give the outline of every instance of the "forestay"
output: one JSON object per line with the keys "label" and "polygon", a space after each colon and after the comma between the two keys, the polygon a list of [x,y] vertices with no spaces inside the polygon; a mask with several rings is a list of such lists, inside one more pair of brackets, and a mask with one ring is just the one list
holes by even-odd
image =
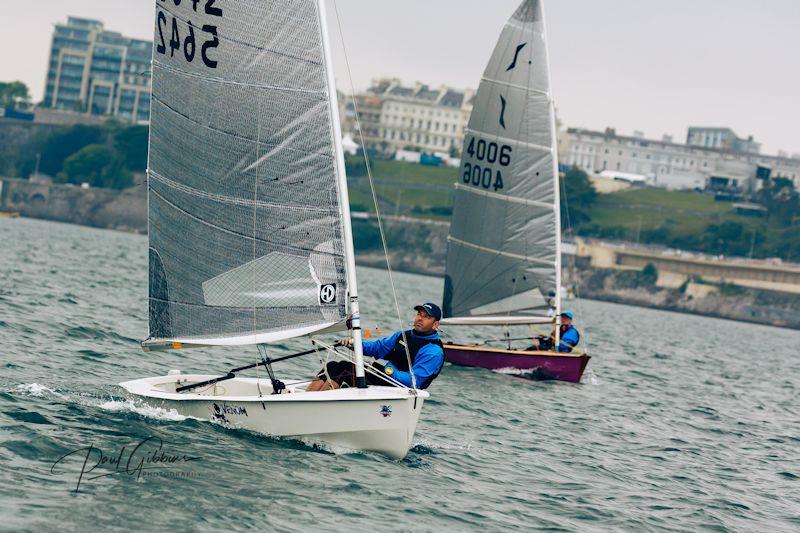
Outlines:
{"label": "forestay", "polygon": [[560,239],[556,144],[544,21],[540,0],[525,0],[505,27],[481,81],[465,138],[459,179],[456,185],[454,212],[448,242],[444,303],[445,317],[525,314],[548,307],[547,297],[558,292],[560,261],[558,249]]}
{"label": "forestay", "polygon": [[157,0],[149,161],[149,252],[150,344],[173,343],[224,345],[262,343],[312,333],[342,322],[346,315],[347,281],[332,109],[318,3],[314,0]]}

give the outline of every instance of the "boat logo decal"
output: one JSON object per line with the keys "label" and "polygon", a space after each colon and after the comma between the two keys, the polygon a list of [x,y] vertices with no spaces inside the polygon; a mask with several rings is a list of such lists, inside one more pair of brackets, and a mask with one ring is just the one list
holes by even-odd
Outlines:
{"label": "boat logo decal", "polygon": [[331,304],[336,302],[336,284],[325,284],[320,287],[319,297],[321,304]]}
{"label": "boat logo decal", "polygon": [[214,411],[213,418],[219,420],[223,422],[227,422],[227,419],[226,415],[248,416],[247,412],[245,407],[238,406],[234,407],[214,403],[213,406]]}
{"label": "boat logo decal", "polygon": [[380,414],[385,418],[387,418],[392,416],[392,410],[390,406],[388,405],[384,405],[381,407]]}
{"label": "boat logo decal", "polygon": [[499,122],[503,129],[506,129],[505,116],[506,107],[507,103],[506,99],[501,95],[500,94],[501,106],[501,110]]}

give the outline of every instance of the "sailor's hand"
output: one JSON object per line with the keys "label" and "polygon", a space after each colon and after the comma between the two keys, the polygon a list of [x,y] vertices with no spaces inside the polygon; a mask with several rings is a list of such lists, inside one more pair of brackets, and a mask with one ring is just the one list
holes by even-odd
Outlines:
{"label": "sailor's hand", "polygon": [[348,338],[341,341],[340,340],[340,345],[347,348],[352,349],[353,349],[354,343],[354,342],[353,338]]}

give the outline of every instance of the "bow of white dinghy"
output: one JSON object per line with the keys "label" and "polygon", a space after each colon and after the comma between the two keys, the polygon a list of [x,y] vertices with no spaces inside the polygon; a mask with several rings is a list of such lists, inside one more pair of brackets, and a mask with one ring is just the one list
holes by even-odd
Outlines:
{"label": "bow of white dinghy", "polygon": [[308,381],[288,380],[283,394],[274,394],[269,380],[239,377],[185,393],[176,393],[177,387],[205,381],[216,377],[207,375],[186,375],[172,373],[166,376],[144,378],[119,384],[132,398],[160,408],[172,410],[184,416],[207,420],[233,428],[241,428],[271,436],[295,438],[311,444],[319,444],[332,451],[374,451],[401,460],[410,449],[424,400],[430,396],[427,392],[393,387],[344,388],[330,391],[310,392],[305,390]]}

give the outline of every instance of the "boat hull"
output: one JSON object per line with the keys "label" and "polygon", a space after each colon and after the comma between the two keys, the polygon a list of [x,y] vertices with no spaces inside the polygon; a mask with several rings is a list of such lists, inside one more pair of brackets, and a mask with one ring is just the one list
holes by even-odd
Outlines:
{"label": "boat hull", "polygon": [[446,360],[456,365],[482,368],[492,370],[518,370],[520,373],[535,379],[556,380],[578,383],[588,363],[590,356],[583,354],[577,354],[546,352],[496,349],[448,344],[444,346]]}
{"label": "boat hull", "polygon": [[[366,451],[376,452],[397,459],[402,459],[410,449],[424,399],[430,395],[424,391],[417,391],[416,397],[407,389],[392,387],[371,387],[367,389],[344,389],[320,392],[305,392],[304,387],[287,381],[287,392],[274,396],[269,381],[246,378],[239,378],[221,383],[197,394],[189,393],[178,394],[174,392],[176,384],[194,383],[210,379],[216,376],[192,375],[178,375],[142,379],[119,384],[131,398],[142,401],[151,406],[175,411],[181,415],[214,422],[230,428],[241,428],[271,436],[296,439],[312,445],[318,444],[333,452]],[[257,395],[260,386],[263,396]]]}

